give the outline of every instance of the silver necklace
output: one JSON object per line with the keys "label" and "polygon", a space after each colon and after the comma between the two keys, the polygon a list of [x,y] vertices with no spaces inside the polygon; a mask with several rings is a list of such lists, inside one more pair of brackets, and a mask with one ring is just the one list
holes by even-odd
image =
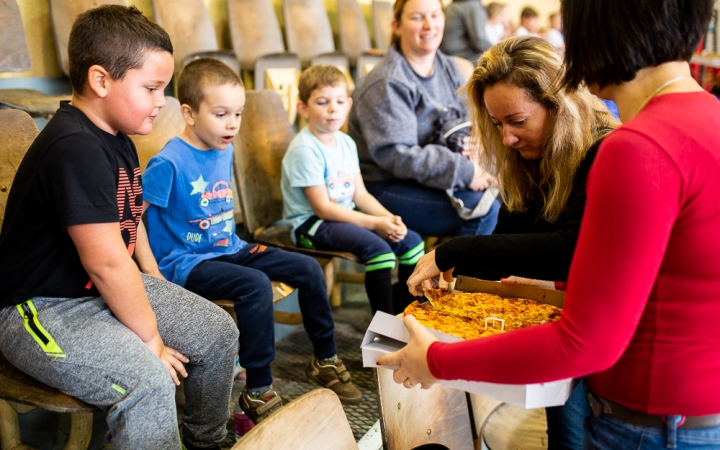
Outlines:
{"label": "silver necklace", "polygon": [[683,76],[676,77],[669,80],[656,89],[653,93],[648,96],[643,103],[638,109],[635,114],[636,117],[649,102],[653,98],[661,91],[665,88],[674,83],[683,79],[692,77],[688,75]]}

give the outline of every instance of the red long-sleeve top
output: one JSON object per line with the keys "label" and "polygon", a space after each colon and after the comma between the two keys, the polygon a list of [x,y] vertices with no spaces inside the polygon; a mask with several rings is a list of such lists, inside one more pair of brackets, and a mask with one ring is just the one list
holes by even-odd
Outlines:
{"label": "red long-sleeve top", "polygon": [[656,414],[706,415],[720,412],[720,101],[705,92],[667,94],[653,99],[639,115],[605,138],[588,178],[586,209],[570,271],[563,317],[557,322],[455,344],[433,343],[428,353],[429,368],[435,377],[515,384],[535,383],[587,375],[586,382],[598,395],[634,409]]}

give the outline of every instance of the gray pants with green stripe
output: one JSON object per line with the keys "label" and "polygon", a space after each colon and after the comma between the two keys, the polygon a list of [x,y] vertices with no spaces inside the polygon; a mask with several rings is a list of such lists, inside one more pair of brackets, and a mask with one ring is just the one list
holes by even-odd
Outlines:
{"label": "gray pants with green stripe", "polygon": [[[117,449],[180,449],[175,403],[175,387],[163,364],[134,333],[118,321],[100,297],[88,297],[74,299],[37,297],[20,305],[0,309],[0,350],[14,366],[38,380],[106,411],[108,424]],[[185,388],[186,407],[182,418],[184,435],[191,444],[201,447],[220,441],[225,437],[229,411],[228,407],[232,386],[232,372],[238,344],[238,331],[229,315],[213,304],[171,283],[143,275],[143,279],[151,306],[156,315],[159,331],[166,345],[179,351],[189,358]]]}

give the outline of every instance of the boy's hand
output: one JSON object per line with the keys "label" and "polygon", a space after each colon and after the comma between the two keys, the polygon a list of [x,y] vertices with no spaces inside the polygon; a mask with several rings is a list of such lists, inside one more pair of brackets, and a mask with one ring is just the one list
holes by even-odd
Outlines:
{"label": "boy's hand", "polygon": [[375,216],[375,225],[373,231],[380,235],[384,239],[392,239],[393,234],[400,232],[403,226],[395,224],[395,217]]}
{"label": "boy's hand", "polygon": [[158,334],[149,341],[145,343],[160,359],[165,366],[173,381],[176,386],[179,386],[180,382],[177,373],[181,374],[183,377],[187,377],[187,372],[184,367],[183,363],[188,363],[189,359],[178,351],[169,347],[165,346],[159,334]]}
{"label": "boy's hand", "polygon": [[407,234],[407,226],[403,222],[401,216],[393,216],[393,221],[399,228],[399,230],[390,235],[389,238],[392,242],[399,242],[403,240]]}

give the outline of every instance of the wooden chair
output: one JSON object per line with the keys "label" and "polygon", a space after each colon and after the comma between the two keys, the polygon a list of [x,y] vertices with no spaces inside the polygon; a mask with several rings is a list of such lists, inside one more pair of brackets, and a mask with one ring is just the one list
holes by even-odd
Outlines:
{"label": "wooden chair", "polygon": [[475,67],[474,63],[464,58],[457,56],[452,56],[458,66],[463,77],[465,82],[469,80],[472,75],[474,71]]}
{"label": "wooden chair", "polygon": [[385,0],[372,0],[372,19],[375,48],[383,50],[388,49],[391,43],[392,34],[392,29],[391,25],[393,17],[393,3]]}
{"label": "wooden chair", "polygon": [[256,426],[245,435],[233,446],[231,450],[252,450],[256,449],[269,450],[311,450],[322,449],[345,450],[357,450],[358,448],[348,421],[338,397],[328,389],[316,389],[301,396],[283,407],[267,419]]}
{"label": "wooden chair", "polygon": [[[0,72],[16,72],[29,70],[31,66],[31,61],[19,8],[15,0],[0,0],[0,55]],[[69,100],[71,95],[50,96],[38,91],[27,89],[1,89],[0,94],[0,107],[22,110],[35,117],[50,117],[58,109],[60,100]]]}
{"label": "wooden chair", "polygon": [[166,30],[170,36],[174,48],[175,72],[179,73],[180,69],[191,60],[202,57],[211,57],[222,61],[239,73],[239,65],[233,52],[219,49],[215,28],[208,12],[202,0],[152,0],[153,19]]}
{"label": "wooden chair", "polygon": [[383,450],[409,450],[432,444],[438,445],[454,450],[474,450],[472,425],[465,393],[437,384],[428,390],[423,390],[418,386],[412,389],[407,389],[403,386],[395,383],[392,378],[393,372],[387,369],[376,369],[376,374],[380,422],[383,439]]}
{"label": "wooden chair", "polygon": [[340,306],[340,293],[334,282],[334,269],[331,263],[333,258],[342,258],[357,262],[357,257],[351,253],[315,250],[307,249],[295,246],[290,236],[291,228],[282,221],[283,202],[280,184],[282,159],[294,134],[291,126],[288,121],[279,95],[273,91],[247,91],[245,110],[240,132],[234,141],[235,153],[235,176],[246,229],[258,243],[306,254],[315,257],[324,268],[332,306]]}
{"label": "wooden chair", "polygon": [[[303,67],[318,64],[312,59],[324,54],[335,54],[336,61],[333,65],[349,67],[346,55],[336,52],[331,26],[322,0],[283,0],[283,9],[288,50],[298,55]],[[322,62],[328,63],[327,56]]]}
{"label": "wooden chair", "polygon": [[[92,414],[99,409],[47,386],[23,373],[10,364],[0,352],[0,448],[7,450],[22,450],[31,448],[21,444],[18,417],[18,413],[25,413],[36,408],[57,412],[71,414],[71,427],[68,441],[64,449],[69,450],[86,449],[89,445],[92,426]],[[16,110],[2,110],[0,114],[0,154],[0,226],[4,216],[8,193],[19,164],[28,148],[38,133],[37,127],[29,114]]]}
{"label": "wooden chair", "polygon": [[0,47],[0,72],[15,72],[26,71],[31,68],[31,61],[24,29],[18,6],[15,0],[0,0],[0,41],[2,44]]}
{"label": "wooden chair", "polygon": [[358,59],[362,54],[371,50],[371,45],[369,33],[363,12],[357,0],[337,0],[337,10],[340,48],[342,52],[348,56],[351,66],[356,67]]}

